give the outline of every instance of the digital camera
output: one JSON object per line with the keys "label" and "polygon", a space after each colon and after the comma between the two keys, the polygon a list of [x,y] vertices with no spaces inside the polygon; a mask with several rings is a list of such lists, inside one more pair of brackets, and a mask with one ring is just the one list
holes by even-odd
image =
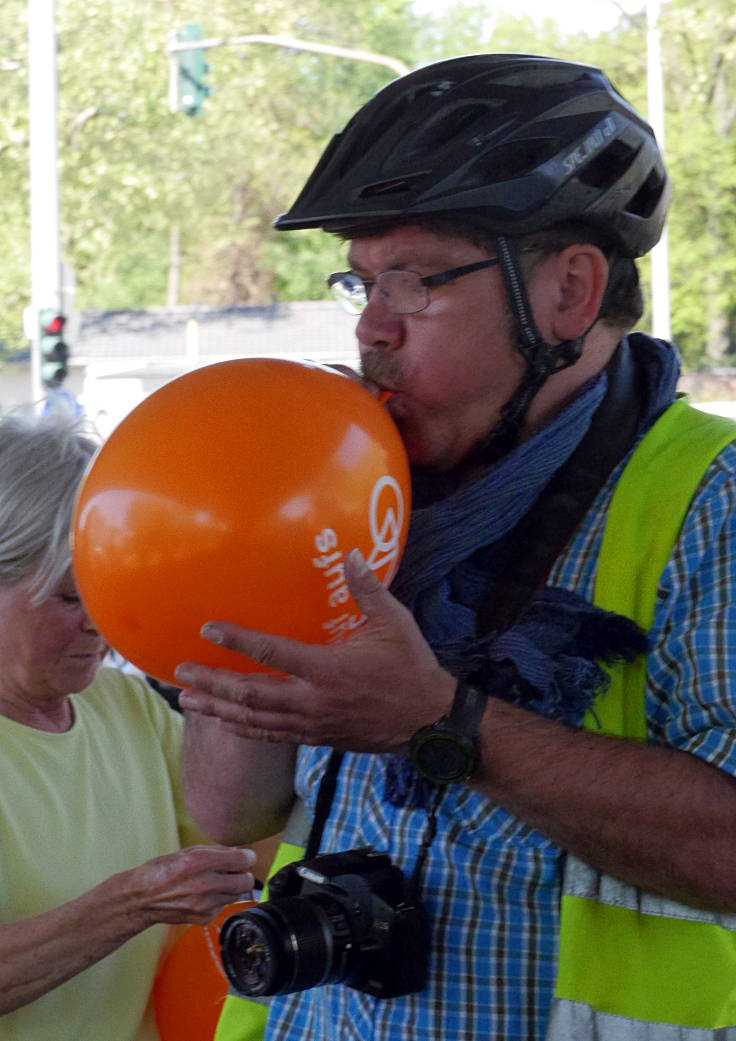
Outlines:
{"label": "digital camera", "polygon": [[426,914],[420,904],[407,902],[407,883],[400,869],[391,863],[389,856],[368,847],[323,855],[289,864],[269,879],[269,900],[233,915],[224,922],[220,934],[222,962],[228,978],[238,992],[247,997],[290,993],[338,981],[382,999],[422,990],[427,981],[429,944]]}

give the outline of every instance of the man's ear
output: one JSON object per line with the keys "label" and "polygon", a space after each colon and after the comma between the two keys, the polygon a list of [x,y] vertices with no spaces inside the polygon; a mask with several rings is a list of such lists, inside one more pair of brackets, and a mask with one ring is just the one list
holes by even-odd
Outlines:
{"label": "man's ear", "polygon": [[608,281],[608,263],[602,251],[592,244],[581,243],[572,245],[550,258],[551,264],[547,274],[552,277],[555,290],[554,302],[550,301],[552,309],[550,315],[554,337],[561,341],[573,339],[586,333],[596,321]]}

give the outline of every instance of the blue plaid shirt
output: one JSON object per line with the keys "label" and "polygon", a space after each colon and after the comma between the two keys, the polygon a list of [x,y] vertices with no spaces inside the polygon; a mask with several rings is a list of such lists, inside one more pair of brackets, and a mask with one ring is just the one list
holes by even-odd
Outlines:
{"label": "blue plaid shirt", "polygon": [[[555,981],[559,902],[564,853],[543,836],[465,786],[450,786],[438,812],[438,832],[431,846],[422,884],[422,896],[431,921],[430,982],[423,992],[381,1001],[343,985],[329,985],[274,1000],[269,1021],[268,1041],[504,1041],[543,1041]],[[728,446],[714,461],[700,486],[659,587],[648,665],[646,708],[650,742],[686,750],[736,776],[736,568],[733,555],[736,537],[736,447]],[[383,799],[386,758],[380,755],[346,754],[321,849],[334,851],[369,844],[388,853],[407,875],[412,871],[427,822],[426,811],[392,805]],[[596,564],[616,473],[601,493],[551,575],[551,583],[592,598]],[[313,811],[317,787],[329,755],[326,749],[305,747],[300,750],[296,787]]]}

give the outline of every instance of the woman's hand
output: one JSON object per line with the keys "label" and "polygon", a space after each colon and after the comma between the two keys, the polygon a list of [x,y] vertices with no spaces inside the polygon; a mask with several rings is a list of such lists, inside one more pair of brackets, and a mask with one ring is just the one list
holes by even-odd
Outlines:
{"label": "woman's hand", "polygon": [[118,876],[122,892],[127,895],[130,911],[140,910],[148,925],[159,923],[178,924],[203,924],[208,922],[227,904],[242,898],[253,889],[254,879],[251,869],[255,863],[255,854],[252,850],[240,847],[202,845],[189,847],[151,860]]}

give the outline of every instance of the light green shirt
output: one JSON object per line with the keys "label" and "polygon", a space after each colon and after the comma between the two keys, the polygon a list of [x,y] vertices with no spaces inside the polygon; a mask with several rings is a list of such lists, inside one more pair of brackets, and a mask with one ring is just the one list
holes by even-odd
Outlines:
{"label": "light green shirt", "polygon": [[[48,733],[0,717],[0,921],[8,922],[45,912],[77,897],[112,875],[202,839],[187,817],[180,789],[182,718],[139,678],[105,667],[86,691],[71,697],[76,721],[66,733]],[[157,925],[136,936],[102,960],[34,1002],[0,1018],[0,1041],[158,1041],[149,996],[167,930]]]}

